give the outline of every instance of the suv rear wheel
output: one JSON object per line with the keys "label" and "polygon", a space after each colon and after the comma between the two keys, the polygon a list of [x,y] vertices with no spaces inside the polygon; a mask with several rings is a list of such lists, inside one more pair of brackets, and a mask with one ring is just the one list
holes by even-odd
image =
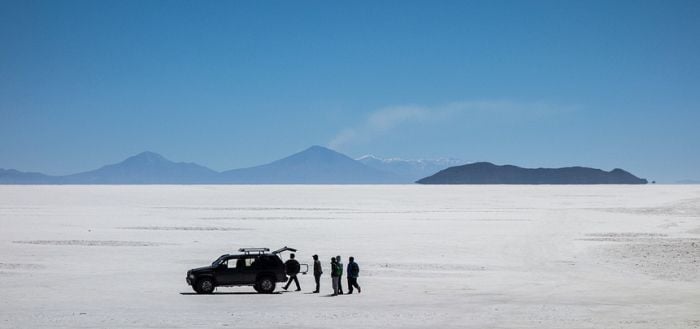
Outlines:
{"label": "suv rear wheel", "polygon": [[197,281],[195,290],[199,293],[203,293],[208,294],[212,293],[214,289],[214,284],[212,279],[210,278],[202,278]]}
{"label": "suv rear wheel", "polygon": [[275,282],[271,277],[267,276],[263,276],[257,280],[255,287],[253,288],[260,293],[266,293],[268,294],[273,292],[275,288],[276,283]]}

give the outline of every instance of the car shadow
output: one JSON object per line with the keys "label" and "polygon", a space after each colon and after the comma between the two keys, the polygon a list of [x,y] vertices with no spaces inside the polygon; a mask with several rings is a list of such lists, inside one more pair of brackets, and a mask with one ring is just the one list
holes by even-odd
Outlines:
{"label": "car shadow", "polygon": [[[222,295],[270,295],[268,294],[263,294],[255,292],[216,292],[209,294],[200,294],[193,292],[180,292],[181,295],[194,295],[201,296]],[[270,294],[281,294],[281,292],[274,292]]]}

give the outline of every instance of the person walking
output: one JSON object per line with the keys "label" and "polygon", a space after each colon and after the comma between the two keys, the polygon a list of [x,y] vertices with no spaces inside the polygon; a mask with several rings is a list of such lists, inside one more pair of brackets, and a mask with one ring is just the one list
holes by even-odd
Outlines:
{"label": "person walking", "polygon": [[333,292],[332,296],[337,296],[338,294],[338,288],[339,278],[342,271],[338,265],[336,258],[331,258],[331,273]]}
{"label": "person walking", "polygon": [[339,281],[338,286],[338,294],[343,294],[342,281],[343,265],[341,261],[341,256],[337,254],[336,259],[338,266],[340,269]]}
{"label": "person walking", "polygon": [[299,262],[295,260],[295,254],[292,253],[289,260],[285,264],[285,270],[287,275],[289,275],[289,279],[287,283],[282,289],[287,290],[290,284],[294,281],[297,287],[296,292],[301,290],[299,282],[297,278],[297,274],[298,274],[300,270],[300,266]]}
{"label": "person walking", "polygon": [[322,269],[321,264],[318,258],[318,255],[313,255],[314,264],[313,265],[314,276],[316,285],[316,289],[312,292],[315,293],[319,293],[320,291],[320,279],[323,272]]}
{"label": "person walking", "polygon": [[349,257],[349,262],[347,268],[348,293],[349,294],[353,294],[353,287],[357,288],[358,293],[361,293],[361,289],[357,282],[357,278],[359,277],[359,270],[360,272],[359,265],[354,261],[354,257]]}

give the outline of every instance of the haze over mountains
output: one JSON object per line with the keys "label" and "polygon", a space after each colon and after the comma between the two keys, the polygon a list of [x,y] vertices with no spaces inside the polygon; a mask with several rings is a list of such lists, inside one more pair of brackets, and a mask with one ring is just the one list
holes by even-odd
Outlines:
{"label": "haze over mountains", "polygon": [[513,166],[498,166],[488,163],[477,163],[459,166],[463,162],[456,159],[417,160],[385,159],[373,156],[363,156],[356,160],[330,149],[319,146],[313,146],[307,149],[276,161],[257,166],[219,172],[195,163],[173,162],[154,152],[144,152],[128,158],[121,162],[90,171],[62,176],[51,176],[39,173],[23,172],[11,169],[0,169],[0,184],[409,184],[417,181],[423,184],[644,184],[647,180],[640,179],[619,168],[609,172],[597,169],[578,167],[555,169],[526,169]]}

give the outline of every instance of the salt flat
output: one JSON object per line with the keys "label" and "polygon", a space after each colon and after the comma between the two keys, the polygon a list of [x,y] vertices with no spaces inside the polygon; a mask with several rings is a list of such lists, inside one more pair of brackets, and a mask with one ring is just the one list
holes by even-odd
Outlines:
{"label": "salt flat", "polygon": [[[281,327],[332,328],[700,328],[700,186],[431,186],[409,185],[401,186],[0,186],[0,328],[201,328],[224,327],[259,328]],[[330,292],[330,276],[323,277],[321,294],[305,294],[313,289],[313,277],[301,276],[302,291],[268,295],[250,294],[253,288],[219,288],[215,295],[193,295],[184,280],[187,269],[207,265],[220,254],[233,252],[240,247],[280,247],[286,245],[298,248],[297,259],[306,264],[316,252],[330,273],[328,260],[333,255],[355,256],[361,268],[362,295],[326,297]]]}

